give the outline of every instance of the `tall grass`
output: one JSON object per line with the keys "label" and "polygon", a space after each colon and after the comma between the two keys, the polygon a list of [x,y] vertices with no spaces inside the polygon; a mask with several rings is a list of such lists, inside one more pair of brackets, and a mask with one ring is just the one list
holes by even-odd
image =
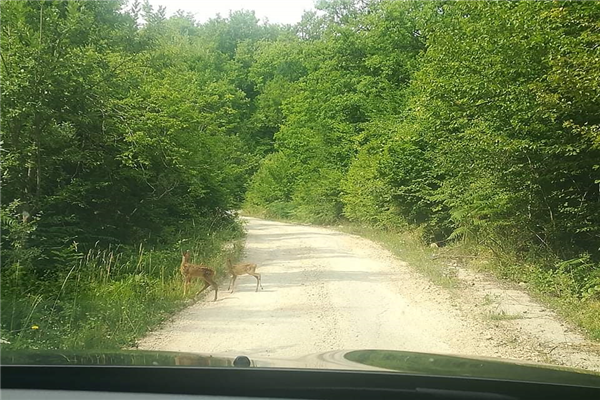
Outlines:
{"label": "tall grass", "polygon": [[[131,248],[101,248],[96,246],[81,254],[72,246],[62,258],[65,265],[57,266],[62,273],[49,280],[36,278],[27,273],[26,268],[17,264],[2,269],[2,330],[3,348],[60,349],[117,349],[134,345],[137,339],[187,304],[198,290],[192,290],[184,297],[179,269],[182,249],[191,249],[196,262],[203,262],[217,270],[217,276],[222,276],[226,257],[239,258],[243,245],[243,232],[237,223],[205,234],[201,237],[183,238],[177,244],[167,249],[148,249],[141,245]],[[202,283],[196,283],[199,290]]]}

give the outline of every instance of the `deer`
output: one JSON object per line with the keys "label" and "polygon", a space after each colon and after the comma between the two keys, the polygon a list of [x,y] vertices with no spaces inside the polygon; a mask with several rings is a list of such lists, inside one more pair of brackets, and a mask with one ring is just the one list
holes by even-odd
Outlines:
{"label": "deer", "polygon": [[205,285],[198,293],[198,295],[210,286],[214,287],[215,293],[214,301],[217,301],[218,289],[218,285],[214,280],[215,274],[214,270],[202,264],[194,264],[190,263],[190,251],[188,250],[183,253],[181,265],[181,273],[184,278],[184,296],[187,292],[187,287],[193,278],[199,278],[204,281]]}
{"label": "deer", "polygon": [[258,293],[259,284],[261,289],[263,289],[261,282],[261,274],[256,272],[257,264],[249,263],[242,263],[233,265],[230,258],[227,258],[227,266],[229,271],[231,275],[231,279],[230,284],[228,290],[231,290],[231,293],[233,293],[235,286],[235,282],[238,276],[243,275],[251,275],[255,277],[257,281],[256,290]]}

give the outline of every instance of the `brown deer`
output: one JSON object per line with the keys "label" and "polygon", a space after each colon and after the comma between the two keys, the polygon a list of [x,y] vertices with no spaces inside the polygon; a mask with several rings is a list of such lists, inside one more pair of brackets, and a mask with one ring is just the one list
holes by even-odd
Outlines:
{"label": "brown deer", "polygon": [[256,292],[258,292],[259,284],[262,290],[263,288],[261,282],[261,275],[258,273],[256,273],[257,264],[249,263],[242,263],[234,265],[232,264],[231,259],[227,258],[227,266],[229,271],[231,275],[231,279],[230,284],[228,290],[231,289],[231,293],[233,293],[236,280],[238,276],[243,275],[251,275],[255,277],[257,281]]}
{"label": "brown deer", "polygon": [[201,293],[210,286],[214,287],[215,293],[214,301],[217,301],[218,290],[218,286],[214,280],[215,272],[214,270],[204,265],[190,263],[190,252],[188,249],[182,256],[181,268],[180,269],[184,279],[184,296],[187,292],[187,287],[193,278],[199,278],[204,281],[205,285],[197,294]]}

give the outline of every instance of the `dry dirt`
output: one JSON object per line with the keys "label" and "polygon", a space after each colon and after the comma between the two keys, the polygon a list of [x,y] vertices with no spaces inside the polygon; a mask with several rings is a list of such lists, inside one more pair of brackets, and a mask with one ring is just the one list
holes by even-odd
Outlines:
{"label": "dry dirt", "polygon": [[557,364],[600,371],[600,356],[597,345],[590,342],[551,311],[538,304],[522,290],[497,281],[487,276],[451,265],[461,284],[458,289],[450,290],[437,286],[377,244],[359,237],[323,228],[246,218],[248,232],[245,261],[257,263],[265,290],[255,293],[256,280],[250,276],[238,277],[235,293],[226,292],[227,281],[222,282],[218,302],[210,302],[212,294],[178,314],[161,328],[140,341],[139,349],[165,350],[233,356],[242,354],[262,358],[296,358],[310,354],[343,349],[393,349],[409,351],[511,359]]}

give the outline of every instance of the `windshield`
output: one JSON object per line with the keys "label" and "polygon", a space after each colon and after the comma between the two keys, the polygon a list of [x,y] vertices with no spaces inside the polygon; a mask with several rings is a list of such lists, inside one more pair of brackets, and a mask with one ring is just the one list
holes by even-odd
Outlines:
{"label": "windshield", "polygon": [[[600,12],[599,2],[329,0],[267,3],[259,1],[1,1],[1,122],[2,138],[1,333],[3,363],[96,363],[232,367],[236,356],[247,356],[249,365],[385,370],[477,376],[535,375],[529,364],[545,364],[592,374],[600,372]],[[489,358],[502,367],[480,368]]]}

